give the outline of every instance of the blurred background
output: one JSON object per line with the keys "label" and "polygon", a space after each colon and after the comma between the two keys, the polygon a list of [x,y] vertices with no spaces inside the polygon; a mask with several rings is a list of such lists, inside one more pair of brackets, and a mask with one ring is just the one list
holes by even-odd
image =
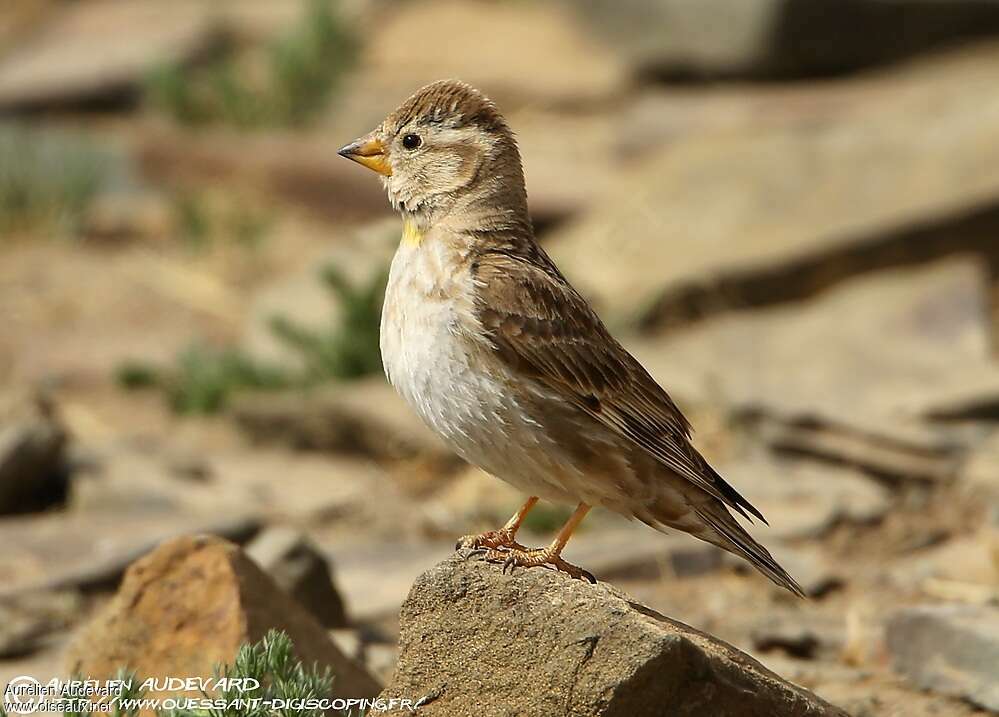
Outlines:
{"label": "blurred background", "polygon": [[[0,5],[0,677],[61,674],[68,637],[110,597],[126,565],[169,536],[209,531],[239,542],[284,546],[270,558],[335,576],[282,583],[382,680],[394,667],[398,608],[415,576],[446,556],[458,535],[498,527],[523,499],[514,489],[461,463],[419,424],[382,379],[376,336],[385,272],[401,229],[375,177],[334,154],[429,81],[457,76],[496,99],[520,139],[537,236],[564,271],[692,418],[698,446],[772,523],[754,530],[813,597],[795,601],[711,547],[594,512],[565,555],[664,613],[726,639],[780,673],[858,715],[971,715],[999,709],[996,694],[983,689],[999,649],[999,4],[982,0],[591,0],[576,2],[417,0],[11,0]],[[980,650],[962,669],[986,671],[949,680],[911,668],[915,607],[931,616],[938,646]],[[569,510],[544,504],[529,515],[527,543],[546,543]]]}

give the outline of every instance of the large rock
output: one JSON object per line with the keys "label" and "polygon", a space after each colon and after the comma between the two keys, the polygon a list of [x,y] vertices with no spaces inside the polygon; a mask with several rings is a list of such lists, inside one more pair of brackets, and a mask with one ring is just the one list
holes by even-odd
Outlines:
{"label": "large rock", "polygon": [[[872,79],[855,80],[851,93],[840,87],[810,92],[811,104],[827,107],[776,126],[724,127],[682,136],[656,152],[652,139],[643,146],[643,163],[618,182],[589,214],[552,234],[547,245],[567,276],[614,319],[638,316],[647,324],[668,325],[726,311],[807,297],[857,273],[960,251],[990,250],[999,220],[999,46],[991,45],[934,62],[927,62]],[[780,108],[780,100],[758,104],[756,115]]]}
{"label": "large rock", "polygon": [[380,690],[377,681],[362,668],[343,655],[316,620],[278,588],[237,546],[216,538],[198,536],[181,538],[165,543],[130,567],[115,598],[76,638],[67,655],[68,672],[108,680],[124,665],[145,677],[211,676],[216,663],[232,663],[241,644],[259,641],[271,628],[285,631],[293,642],[296,656],[307,665],[316,664],[320,670],[329,668],[335,677],[333,691],[340,697],[372,697]]}
{"label": "large rock", "polygon": [[[528,103],[543,106],[575,106],[613,99],[626,84],[625,67],[611,47],[594,39],[566,4],[546,3],[515,6],[478,1],[436,0],[409,5],[385,6],[381,16],[374,18],[355,85],[362,93],[353,96],[346,107],[361,121],[369,121],[368,130],[383,119],[385,113],[422,85],[451,76],[460,68],[460,78],[486,91],[495,100],[506,106]],[[434,52],[414,51],[413,37],[420,38],[420,46],[436,48]],[[511,53],[511,39],[515,36],[517,51]],[[379,108],[386,100],[395,104]],[[380,115],[366,115],[364,108]]]}
{"label": "large rock", "polygon": [[887,627],[887,644],[896,670],[921,688],[964,698],[983,708],[999,713],[999,608],[955,605],[941,605],[903,609],[893,616]]}
{"label": "large rock", "polygon": [[683,403],[726,405],[776,451],[856,467],[885,478],[945,482],[958,474],[962,436],[923,422],[924,406],[946,388],[967,390],[994,383],[999,372],[989,357],[979,269],[972,261],[955,259],[918,269],[900,269],[848,281],[807,302],[716,318],[678,333],[631,343],[637,358]]}
{"label": "large rock", "polygon": [[658,614],[606,584],[589,585],[543,569],[521,570],[505,576],[499,567],[456,555],[419,577],[401,611],[400,659],[392,682],[381,695],[386,698],[422,698],[421,715],[605,715],[640,716],[729,715],[778,717],[788,715],[846,715],[812,694],[786,682],[728,644]]}
{"label": "large rock", "polygon": [[810,0],[677,0],[585,0],[578,5],[595,28],[616,44],[638,71],[666,77],[733,76],[777,77],[819,75],[852,71],[977,36],[999,33],[999,3],[979,0],[950,0],[944,3],[921,0],[839,0],[833,3]]}
{"label": "large rock", "polygon": [[43,399],[31,399],[17,394],[0,400],[0,514],[20,513],[38,510],[64,501],[67,491],[67,471],[65,450],[68,436],[55,414],[55,408]]}
{"label": "large rock", "polygon": [[137,91],[148,72],[160,63],[192,61],[204,56],[219,44],[221,35],[210,13],[197,3],[136,3],[129,0],[100,0],[70,5],[53,14],[51,21],[25,38],[0,58],[0,110],[32,110],[79,105],[90,102],[113,101],[131,97]]}

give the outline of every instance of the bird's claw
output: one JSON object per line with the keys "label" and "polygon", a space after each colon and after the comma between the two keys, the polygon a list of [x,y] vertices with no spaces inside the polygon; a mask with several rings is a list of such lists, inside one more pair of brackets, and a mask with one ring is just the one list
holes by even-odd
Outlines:
{"label": "bird's claw", "polygon": [[490,562],[502,563],[501,573],[513,573],[515,567],[526,567],[549,566],[557,571],[563,572],[575,579],[585,580],[592,584],[597,583],[596,578],[589,572],[564,560],[558,555],[553,554],[549,549],[489,549],[485,554],[485,559]]}

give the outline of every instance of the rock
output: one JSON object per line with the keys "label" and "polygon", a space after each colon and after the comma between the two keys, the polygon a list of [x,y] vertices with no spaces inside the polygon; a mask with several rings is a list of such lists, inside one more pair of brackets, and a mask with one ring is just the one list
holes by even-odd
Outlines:
{"label": "rock", "polygon": [[642,1],[587,0],[577,4],[594,29],[621,50],[638,72],[669,78],[708,77],[787,77],[820,76],[854,71],[968,39],[999,33],[999,3],[969,0],[933,4],[916,0],[854,0],[849,2],[819,3],[802,0],[705,0],[693,3],[680,0]]}
{"label": "rock", "polygon": [[925,424],[921,412],[925,396],[945,387],[987,385],[999,371],[988,355],[976,264],[955,258],[915,270],[900,269],[850,281],[800,304],[713,319],[676,334],[629,342],[636,356],[684,404],[722,405],[784,454],[862,468],[882,478],[946,481],[956,476],[964,448],[963,439],[943,426]]}
{"label": "rock", "polygon": [[296,656],[307,665],[316,664],[321,671],[328,667],[335,676],[333,691],[340,697],[372,697],[380,690],[376,680],[342,654],[315,619],[290,598],[235,545],[203,535],[171,540],[130,566],[113,601],[77,635],[66,656],[69,673],[107,680],[125,665],[144,677],[164,677],[211,676],[215,664],[233,661],[241,644],[259,641],[271,628],[285,631],[292,640]]}
{"label": "rock", "polygon": [[10,659],[32,653],[57,640],[75,621],[83,610],[83,600],[78,592],[69,591],[35,592],[0,598],[0,659]]}
{"label": "rock", "polygon": [[[995,207],[999,192],[999,124],[999,45],[991,45],[857,82],[861,84],[841,101],[850,103],[850,112],[835,107],[775,126],[723,127],[678,137],[660,149],[645,145],[641,162],[617,181],[590,213],[552,233],[547,246],[565,274],[614,321],[638,317],[647,326],[676,326],[728,311],[807,298],[847,278],[868,271],[966,251],[989,252],[999,219]],[[937,106],[941,110],[925,117],[918,108]]]}
{"label": "rock", "polygon": [[886,571],[894,583],[906,591],[919,590],[926,594],[943,597],[942,593],[950,589],[956,593],[948,598],[957,601],[963,585],[964,594],[971,598],[978,593],[986,597],[999,596],[999,524],[992,526],[987,523],[973,533],[960,535],[938,545],[898,558]]}
{"label": "rock", "polygon": [[800,659],[814,659],[822,652],[834,654],[845,645],[845,625],[841,619],[824,619],[817,615],[803,614],[799,611],[780,610],[772,612],[765,617],[752,629],[751,638],[755,649],[764,652],[778,651]]}
{"label": "rock", "polygon": [[606,584],[589,585],[546,570],[520,570],[505,576],[497,566],[456,555],[422,575],[414,585],[401,613],[400,659],[392,682],[382,694],[382,698],[422,698],[421,712],[427,715],[477,714],[486,715],[685,715],[725,714],[754,715],[846,715],[807,691],[786,682],[728,644],[658,614]]}
{"label": "rock", "polygon": [[[461,68],[461,79],[478,87],[507,109],[525,103],[543,107],[573,106],[604,101],[616,96],[625,86],[628,78],[616,52],[593,38],[565,5],[547,4],[512,7],[493,3],[434,0],[413,5],[388,8],[376,19],[354,84],[362,93],[348,101],[343,112],[368,125],[356,129],[370,131],[392,109],[421,86],[454,75],[455,68]],[[411,38],[416,36],[439,52],[413,54]],[[510,37],[517,37],[518,52],[510,53]]]}
{"label": "rock", "polygon": [[67,441],[67,435],[55,414],[55,408],[42,398],[30,399],[20,395],[13,395],[0,400],[0,514],[21,513],[40,510],[65,501],[68,482],[65,453]]}
{"label": "rock", "polygon": [[[752,453],[720,461],[715,467],[765,515],[772,526],[768,532],[783,539],[818,538],[842,523],[860,525],[875,523],[888,511],[892,503],[889,491],[857,471],[844,467],[834,467],[798,460],[782,460]],[[759,537],[766,543],[766,535]]]}
{"label": "rock", "polygon": [[[134,3],[127,0],[97,0],[63,8],[47,23],[0,58],[0,111],[15,111],[63,108],[92,103],[121,101],[133,97],[152,68],[163,63],[188,63],[203,57],[219,46],[222,35],[207,11],[196,3]],[[95,52],[94,48],[113,48],[113,51]]]}
{"label": "rock", "polygon": [[209,533],[240,542],[249,539],[260,527],[259,519],[237,514],[225,517],[186,514],[146,515],[115,514],[113,518],[67,513],[52,513],[33,518],[10,518],[0,522],[0,545],[5,546],[0,556],[0,572],[5,576],[0,591],[0,599],[25,593],[75,589],[91,591],[113,588],[128,565],[165,540],[192,533]]}
{"label": "rock", "polygon": [[325,556],[299,531],[285,527],[273,527],[265,530],[246,546],[246,554],[273,579],[277,585],[307,610],[327,629],[346,628],[349,623],[345,611],[343,601],[334,583],[330,567]]}
{"label": "rock", "polygon": [[351,543],[342,541],[322,546],[337,568],[337,580],[353,621],[363,623],[374,622],[395,617],[413,582],[418,576],[454,550],[454,540],[447,542],[358,541]]}
{"label": "rock", "polygon": [[996,679],[996,670],[999,665],[999,608],[946,605],[906,608],[899,611],[888,621],[886,635],[887,645],[896,671],[921,688],[966,699],[985,709],[999,712],[999,683]]}
{"label": "rock", "polygon": [[817,458],[844,466],[860,468],[877,476],[895,481],[912,480],[930,482],[952,481],[958,472],[963,453],[958,446],[928,432],[909,431],[906,437],[906,426],[864,426],[857,419],[838,420],[820,410],[812,414],[801,412],[782,416],[762,405],[758,407],[748,406],[741,413],[768,446],[779,453]]}
{"label": "rock", "polygon": [[[991,497],[999,499],[999,431],[992,431],[971,450],[968,459],[962,467],[961,478],[965,486],[971,491],[976,492],[985,497]],[[999,508],[993,521],[999,526]]]}
{"label": "rock", "polygon": [[401,458],[427,457],[454,463],[453,455],[436,436],[429,430],[386,382],[379,377],[312,391],[307,394],[295,393],[282,395],[250,396],[234,401],[231,412],[240,427],[254,441],[283,444],[298,449],[358,453],[379,459],[397,460]]}
{"label": "rock", "polygon": [[325,524],[345,519],[371,506],[372,497],[395,492],[394,487],[384,471],[372,460],[355,456],[307,454],[265,448],[251,451],[235,451],[213,456],[212,465],[218,484],[232,494],[242,491],[252,513],[299,525]]}

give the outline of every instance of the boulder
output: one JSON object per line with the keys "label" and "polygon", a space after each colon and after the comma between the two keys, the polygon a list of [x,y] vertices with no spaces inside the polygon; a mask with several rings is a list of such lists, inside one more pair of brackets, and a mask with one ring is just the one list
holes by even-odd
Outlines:
{"label": "boulder", "polygon": [[887,645],[896,671],[921,688],[965,699],[983,708],[999,712],[999,681],[996,674],[999,669],[999,608],[992,606],[936,605],[908,608],[898,611],[888,622],[886,635]]}
{"label": "boulder", "polygon": [[[851,276],[876,269],[917,262],[955,252],[990,251],[999,221],[999,69],[999,45],[992,44],[949,57],[809,93],[812,109],[797,119],[769,125],[751,120],[736,127],[716,127],[675,138],[660,149],[645,133],[640,162],[610,189],[592,211],[552,233],[546,245],[567,276],[612,319],[640,318],[646,326],[673,326],[732,310],[807,298]],[[779,112],[782,102],[774,96],[758,104],[751,117]]]}
{"label": "boulder", "polygon": [[989,361],[979,270],[973,261],[955,258],[916,269],[895,269],[849,281],[805,302],[710,319],[684,331],[628,343],[636,356],[685,405],[725,405],[743,425],[776,452],[859,469],[893,481],[948,482],[958,475],[965,441],[960,435],[924,422],[922,408],[945,388],[990,386],[999,375],[995,362]]}
{"label": "boulder", "polygon": [[[461,68],[459,78],[483,90],[508,110],[523,103],[546,107],[597,103],[615,98],[626,85],[626,68],[613,48],[595,39],[568,7],[557,2],[520,6],[456,0],[433,0],[403,6],[386,6],[380,17],[374,18],[359,72],[352,85],[359,91],[347,99],[346,113],[367,124],[356,129],[366,131],[381,121],[386,113],[423,85],[455,75],[456,68]],[[419,37],[421,46],[435,48],[435,52],[414,52],[413,37]],[[511,38],[516,38],[516,52],[511,52]]]}
{"label": "boulder", "polygon": [[728,76],[773,78],[815,76],[854,71],[971,38],[999,34],[999,3],[979,0],[950,0],[946,2],[927,2],[920,0],[840,0],[836,2],[817,2],[810,0],[659,0],[585,0],[577,4],[594,29],[621,49],[636,71],[669,79]]}
{"label": "boulder", "polygon": [[222,35],[211,14],[196,3],[135,3],[128,0],[99,0],[64,7],[35,32],[29,34],[0,58],[0,111],[41,110],[128,99],[136,93],[150,70],[162,63],[186,63],[202,58],[219,46]]}
{"label": "boulder", "polygon": [[262,568],[276,582],[278,586],[305,608],[325,627],[331,629],[347,627],[349,623],[345,611],[343,600],[334,584],[330,566],[326,557],[302,532],[286,527],[273,527],[265,530],[246,546],[247,555]]}
{"label": "boulder", "polygon": [[66,457],[67,434],[56,416],[54,407],[43,399],[14,395],[0,401],[0,514],[22,513],[39,510],[64,501],[68,488]]}
{"label": "boulder", "polygon": [[607,584],[590,585],[544,569],[516,570],[513,575],[504,574],[499,567],[457,554],[422,575],[415,583],[400,614],[400,655],[394,678],[381,697],[418,699],[424,715],[608,715],[684,717],[705,714],[777,717],[795,715],[845,716],[844,712],[803,689],[785,681],[730,645],[652,611]]}
{"label": "boulder", "polygon": [[169,541],[130,566],[115,597],[75,638],[67,654],[67,672],[99,679],[111,679],[119,668],[126,666],[144,677],[211,677],[215,664],[232,663],[241,644],[257,642],[272,628],[286,632],[292,641],[297,658],[307,665],[316,664],[320,671],[328,667],[335,677],[333,690],[338,697],[373,697],[380,689],[376,680],[363,668],[343,655],[320,624],[284,592],[236,546],[223,540],[206,536],[189,536]]}

